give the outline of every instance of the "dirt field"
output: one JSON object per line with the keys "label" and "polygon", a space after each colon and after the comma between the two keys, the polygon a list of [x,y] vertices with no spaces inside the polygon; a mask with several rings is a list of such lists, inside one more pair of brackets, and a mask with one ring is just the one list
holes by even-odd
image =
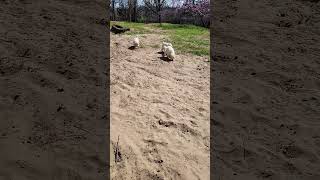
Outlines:
{"label": "dirt field", "polygon": [[[129,179],[178,179],[189,180],[199,179],[204,180],[209,179],[209,148],[210,144],[209,119],[209,66],[208,57],[202,57],[184,54],[178,54],[175,60],[169,62],[161,58],[160,48],[154,48],[161,43],[164,37],[156,34],[145,35],[139,39],[143,47],[133,50],[128,49],[131,45],[132,37],[127,35],[112,35],[111,35],[111,139],[112,144],[111,157],[111,177],[116,180]],[[115,157],[114,150],[120,147],[121,158],[116,159],[120,161],[115,163]],[[120,140],[117,147],[118,135]]]}

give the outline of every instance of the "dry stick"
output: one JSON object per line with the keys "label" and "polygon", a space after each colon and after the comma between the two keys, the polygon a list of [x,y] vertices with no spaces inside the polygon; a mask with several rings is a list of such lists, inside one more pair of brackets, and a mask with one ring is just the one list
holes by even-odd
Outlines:
{"label": "dry stick", "polygon": [[118,138],[116,146],[115,155],[115,163],[117,163],[118,147],[119,140],[119,136],[118,134]]}

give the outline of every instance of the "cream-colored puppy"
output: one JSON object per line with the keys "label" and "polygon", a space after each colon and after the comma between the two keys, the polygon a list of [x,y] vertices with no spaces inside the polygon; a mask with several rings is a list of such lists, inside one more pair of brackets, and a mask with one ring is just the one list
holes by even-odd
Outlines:
{"label": "cream-colored puppy", "polygon": [[170,46],[172,47],[172,44],[170,43],[164,42],[162,43],[162,47],[161,51],[164,52],[164,48]]}
{"label": "cream-colored puppy", "polygon": [[133,46],[136,48],[140,46],[140,41],[137,35],[133,40]]}
{"label": "cream-colored puppy", "polygon": [[175,56],[175,52],[172,46],[168,46],[164,47],[164,55],[169,58],[169,59],[174,60],[176,55]]}

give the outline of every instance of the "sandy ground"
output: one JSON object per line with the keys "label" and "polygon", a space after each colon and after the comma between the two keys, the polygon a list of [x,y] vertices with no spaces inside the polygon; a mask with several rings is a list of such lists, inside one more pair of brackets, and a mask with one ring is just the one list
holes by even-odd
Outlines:
{"label": "sandy ground", "polygon": [[320,179],[320,71],[320,3],[316,1],[288,0],[279,1],[267,0],[262,1],[248,0],[240,1],[226,0],[215,0],[213,4],[213,22],[211,40],[213,44],[212,55],[212,108],[210,112],[212,116],[211,129],[213,141],[212,146],[212,175],[218,180],[255,180],[259,179],[278,180],[315,180]]}
{"label": "sandy ground", "polygon": [[108,132],[107,125],[107,99],[102,97],[107,97],[106,72],[106,66],[108,55],[106,39],[107,35],[107,28],[103,19],[106,15],[106,6],[104,1],[21,0],[2,0],[0,7],[0,157],[0,180],[70,180],[74,179],[83,180],[105,180],[108,167],[106,136]]}
{"label": "sandy ground", "polygon": [[[209,148],[210,144],[209,119],[209,73],[210,69],[209,57],[200,57],[191,55],[179,54],[175,60],[169,62],[161,58],[160,49],[155,47],[161,43],[164,37],[156,34],[147,35],[140,38],[142,47],[134,50],[127,49],[132,45],[132,37],[127,35],[115,35],[111,34],[111,93],[111,165],[111,176],[113,180],[132,179],[150,180],[157,179],[178,179],[189,180],[199,179],[204,180],[209,179]],[[115,156],[115,149],[119,149],[121,156]]]}

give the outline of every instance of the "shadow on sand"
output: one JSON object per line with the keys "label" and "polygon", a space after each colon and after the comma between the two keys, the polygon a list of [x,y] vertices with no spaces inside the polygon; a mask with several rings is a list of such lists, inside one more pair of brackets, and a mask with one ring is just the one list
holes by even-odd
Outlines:
{"label": "shadow on sand", "polygon": [[136,49],[135,46],[131,46],[127,49],[132,50]]}
{"label": "shadow on sand", "polygon": [[174,61],[166,57],[159,57],[160,59],[164,61],[169,62]]}

